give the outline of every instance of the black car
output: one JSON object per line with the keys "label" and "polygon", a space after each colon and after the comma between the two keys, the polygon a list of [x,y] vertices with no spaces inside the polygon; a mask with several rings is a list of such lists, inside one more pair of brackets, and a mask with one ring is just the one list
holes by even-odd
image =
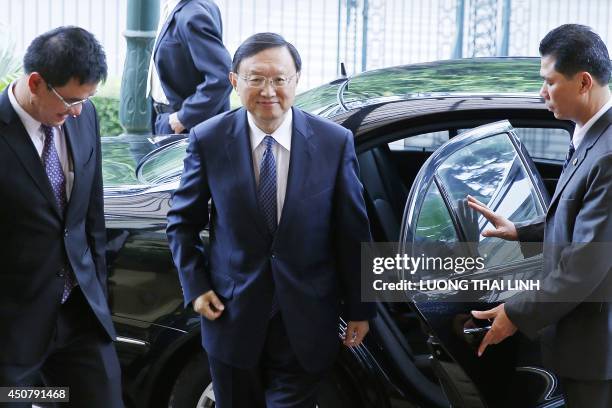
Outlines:
{"label": "black car", "polygon": [[[573,124],[555,119],[539,96],[538,58],[489,58],[445,61],[381,69],[337,80],[297,96],[296,106],[328,118],[350,129],[354,135],[373,236],[377,242],[398,242],[408,248],[417,237],[446,242],[468,241],[468,226],[457,203],[469,193],[516,222],[544,213],[560,173]],[[122,365],[127,404],[140,407],[207,407],[215,405],[206,356],[200,345],[200,319],[192,310],[183,308],[182,293],[164,234],[172,190],[178,187],[187,141],[182,135],[148,140],[131,137],[104,138],[105,205],[108,239],[109,291],[114,321],[119,334],[117,347]],[[482,358],[476,357],[475,348],[484,329],[464,330],[471,309],[483,310],[512,295],[506,291],[492,290],[483,292],[479,302],[447,301],[448,294],[425,295],[400,302],[377,301],[378,314],[363,345],[354,349],[343,348],[319,398],[319,407],[554,407],[563,405],[557,378],[540,364],[539,345],[519,334],[496,346],[490,347]],[[538,269],[540,257],[525,257],[517,247],[501,246],[493,251],[482,274],[516,274],[518,269]],[[486,220],[478,219],[478,231],[486,228]],[[208,242],[207,231],[202,231],[202,240]],[[339,332],[345,327],[341,318]],[[492,239],[480,239],[483,245]]]}

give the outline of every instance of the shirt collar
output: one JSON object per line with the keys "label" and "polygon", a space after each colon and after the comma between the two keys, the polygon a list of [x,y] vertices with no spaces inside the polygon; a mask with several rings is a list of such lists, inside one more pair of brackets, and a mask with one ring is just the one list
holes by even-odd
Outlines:
{"label": "shirt collar", "polygon": [[36,120],[27,112],[23,109],[16,99],[14,92],[14,87],[17,82],[12,82],[9,86],[9,90],[8,94],[10,102],[13,108],[19,117],[29,135],[42,135],[40,128],[42,123]]}
{"label": "shirt collar", "polygon": [[182,0],[167,0],[166,4],[163,6],[167,8],[166,10],[167,16],[166,14],[166,19],[172,14],[174,10],[178,5],[181,1]]}
{"label": "shirt collar", "polygon": [[[271,135],[275,140],[279,144],[288,151],[290,152],[292,131],[292,109],[289,109],[286,113],[282,123]],[[247,111],[247,116],[251,139],[251,147],[253,152],[263,140],[263,138],[269,134],[264,132],[258,128],[251,113]]]}
{"label": "shirt collar", "polygon": [[572,139],[572,143],[576,149],[582,141],[587,133],[595,122],[612,107],[612,98],[610,98],[607,103],[603,105],[601,109],[596,113],[586,122],[584,126],[580,127],[576,125]]}

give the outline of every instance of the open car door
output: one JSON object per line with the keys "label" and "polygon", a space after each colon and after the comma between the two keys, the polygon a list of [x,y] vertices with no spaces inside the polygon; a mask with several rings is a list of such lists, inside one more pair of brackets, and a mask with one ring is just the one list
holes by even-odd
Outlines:
{"label": "open car door", "polygon": [[[486,219],[465,206],[465,198],[469,194],[504,216],[514,222],[526,221],[546,213],[549,197],[533,163],[509,122],[501,121],[476,128],[461,134],[440,147],[427,161],[421,169],[413,185],[405,207],[400,236],[401,247],[412,256],[433,256],[435,251],[426,248],[447,248],[471,242],[472,252],[483,256],[485,267],[475,272],[479,279],[521,279],[542,271],[541,253],[525,254],[518,243],[482,237],[481,231],[492,227]],[[546,407],[563,405],[556,377],[541,366],[539,344],[518,333],[500,344],[488,347],[482,358],[476,355],[477,347],[487,329],[487,322],[478,322],[471,318],[470,310],[488,310],[516,293],[508,287],[479,289],[477,297],[464,298],[455,290],[443,290],[411,291],[409,295],[426,332],[432,353],[434,369],[452,406],[463,407]],[[469,272],[449,271],[446,276],[436,276],[448,282],[473,278]]]}

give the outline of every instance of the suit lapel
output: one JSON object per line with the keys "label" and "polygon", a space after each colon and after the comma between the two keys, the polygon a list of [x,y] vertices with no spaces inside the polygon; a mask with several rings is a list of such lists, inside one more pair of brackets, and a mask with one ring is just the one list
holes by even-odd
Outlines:
{"label": "suit lapel", "polygon": [[67,147],[67,153],[70,157],[72,161],[73,175],[74,177],[72,187],[70,194],[70,198],[67,203],[66,210],[66,218],[70,213],[71,203],[78,201],[76,198],[80,190],[79,183],[83,165],[85,160],[88,158],[86,149],[88,145],[82,137],[83,133],[79,128],[79,123],[76,118],[68,117],[63,127],[64,135],[66,139]]}
{"label": "suit lapel", "polygon": [[310,139],[312,132],[307,122],[306,117],[299,109],[292,108],[293,112],[293,124],[289,168],[286,193],[280,221],[277,231],[277,236],[281,235],[288,222],[292,217],[291,213],[298,205],[302,196],[301,192],[310,172],[311,163],[315,148],[312,144]]}
{"label": "suit lapel", "polygon": [[242,107],[236,114],[237,120],[232,125],[226,145],[227,160],[232,166],[236,179],[245,190],[244,199],[247,210],[251,212],[251,218],[254,219],[258,229],[263,235],[269,235],[269,231],[263,220],[263,215],[259,207],[256,190],[255,178],[253,170],[253,163],[246,110]]}
{"label": "suit lapel", "polygon": [[557,201],[569,181],[578,169],[584,162],[589,151],[610,125],[612,122],[612,109],[610,109],[599,118],[588,131],[579,146],[570,162],[563,173],[562,173],[550,203],[550,208]]}
{"label": "suit lapel", "polygon": [[56,201],[47,175],[42,164],[40,157],[19,117],[10,103],[7,87],[0,97],[0,111],[5,127],[0,130],[0,135],[4,138],[36,185],[41,192],[52,205],[58,217],[63,218],[60,212]]}

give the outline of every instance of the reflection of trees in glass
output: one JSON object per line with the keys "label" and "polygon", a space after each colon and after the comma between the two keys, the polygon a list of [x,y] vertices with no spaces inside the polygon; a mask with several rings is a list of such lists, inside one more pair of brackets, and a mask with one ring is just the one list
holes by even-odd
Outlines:
{"label": "reflection of trees in glass", "polygon": [[139,171],[143,182],[154,184],[161,182],[169,177],[176,176],[178,177],[181,173],[183,168],[183,163],[186,153],[188,142],[185,140],[167,147],[163,150],[148,157],[146,161],[142,165]]}
{"label": "reflection of trees in glass", "polygon": [[337,98],[338,84],[330,85],[326,84],[296,96],[295,102],[295,106],[305,111],[317,114],[325,109],[338,103]]}
{"label": "reflection of trees in glass", "polygon": [[426,239],[434,241],[439,241],[452,242],[457,241],[456,231],[444,202],[436,185],[432,181],[425,198],[418,219],[416,226],[415,237],[419,239]]}
{"label": "reflection of trees in glass", "polygon": [[538,92],[541,85],[541,79],[539,75],[539,60],[535,58],[517,58],[495,59],[484,58],[428,63],[370,71],[357,76],[350,81],[347,89],[344,94],[344,99],[348,102],[377,97],[402,96],[418,93],[447,93],[454,92],[479,93]]}
{"label": "reflection of trees in glass", "polygon": [[485,203],[489,203],[495,191],[505,177],[516,157],[516,153],[506,134],[502,134],[476,141],[452,154],[439,168],[437,172],[454,202],[461,199],[465,199],[468,194]]}
{"label": "reflection of trees in glass", "polygon": [[136,164],[129,150],[129,144],[112,140],[115,138],[108,138],[102,137],[102,155],[103,181],[105,186],[113,186],[126,184],[131,185],[140,184],[135,176],[135,172]]}

